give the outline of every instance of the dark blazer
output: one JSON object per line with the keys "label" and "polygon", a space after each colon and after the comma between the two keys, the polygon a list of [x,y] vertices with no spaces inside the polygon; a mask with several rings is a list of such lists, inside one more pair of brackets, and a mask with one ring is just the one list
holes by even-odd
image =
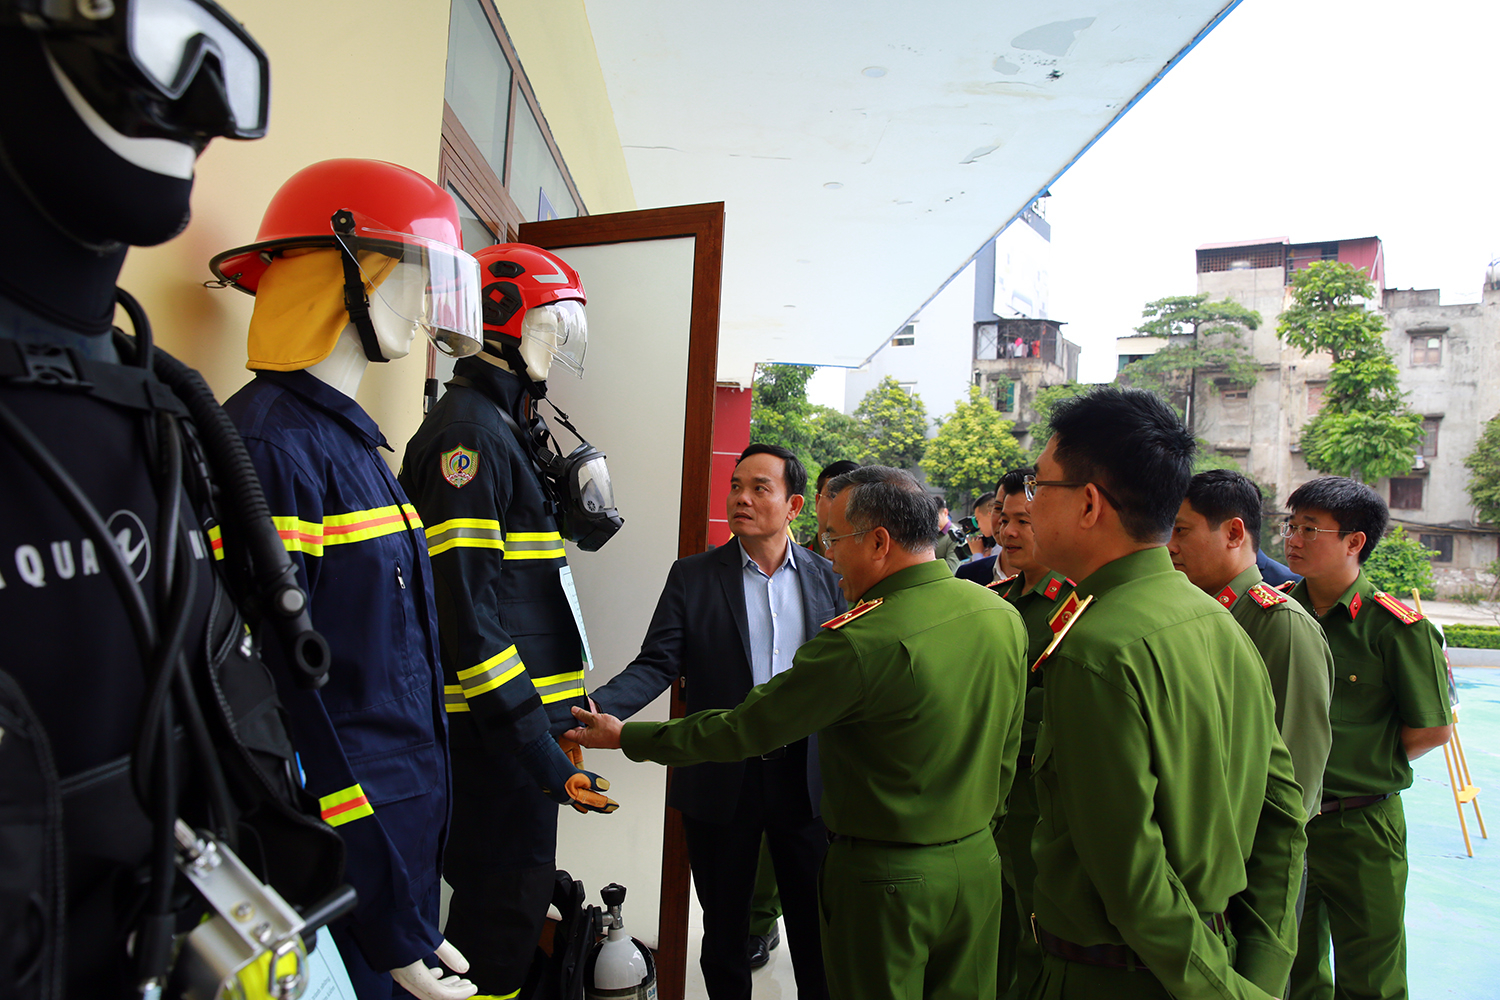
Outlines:
{"label": "dark blazer", "polygon": [[[619,674],[591,695],[607,714],[628,718],[653,700],[679,676],[683,677],[687,712],[737,708],[753,686],[740,546],[732,541],[713,550],[679,559],[672,565],[639,655]],[[743,762],[699,764],[675,769],[667,802],[689,816],[715,822],[727,819],[743,779]],[[795,552],[801,584],[806,640],[816,634],[822,623],[842,613],[847,606],[828,560],[804,548]],[[817,780],[815,760],[810,760],[812,775],[809,792],[814,815],[818,812],[821,783]],[[788,753],[801,753],[795,744]]]}

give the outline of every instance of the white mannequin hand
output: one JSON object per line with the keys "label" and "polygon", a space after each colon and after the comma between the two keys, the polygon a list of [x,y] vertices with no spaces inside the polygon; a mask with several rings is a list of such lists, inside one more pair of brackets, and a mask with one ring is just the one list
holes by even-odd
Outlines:
{"label": "white mannequin hand", "polygon": [[[425,961],[420,960],[405,967],[391,970],[390,974],[403,989],[422,1000],[467,1000],[477,994],[477,986],[456,974],[444,977],[444,968],[427,968]],[[467,971],[469,964],[464,956],[454,947],[444,940],[436,950],[436,957],[447,966],[460,972]]]}

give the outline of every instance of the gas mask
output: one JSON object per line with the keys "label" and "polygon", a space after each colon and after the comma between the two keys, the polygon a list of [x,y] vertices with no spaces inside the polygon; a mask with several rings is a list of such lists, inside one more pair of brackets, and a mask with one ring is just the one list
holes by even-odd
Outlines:
{"label": "gas mask", "polygon": [[616,508],[606,456],[581,436],[569,421],[566,415],[549,400],[561,423],[581,442],[565,456],[546,422],[539,414],[530,421],[529,433],[522,435],[529,455],[541,479],[564,537],[586,551],[597,551],[623,526],[624,520]]}

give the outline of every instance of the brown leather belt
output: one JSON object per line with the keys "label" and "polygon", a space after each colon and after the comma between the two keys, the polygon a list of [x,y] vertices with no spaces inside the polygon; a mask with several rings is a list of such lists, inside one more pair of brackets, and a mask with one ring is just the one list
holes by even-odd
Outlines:
{"label": "brown leather belt", "polygon": [[1341,812],[1353,809],[1363,808],[1387,799],[1396,793],[1384,793],[1386,794],[1355,796],[1341,799],[1336,798],[1324,801],[1320,808],[1320,813]]}
{"label": "brown leather belt", "polygon": [[[1032,924],[1035,938],[1046,952],[1063,960],[1093,966],[1121,969],[1132,972],[1143,970],[1150,971],[1144,963],[1128,946],[1116,944],[1105,944],[1086,946],[1067,941],[1037,926],[1033,913]],[[1208,915],[1202,919],[1214,933],[1222,933],[1228,923],[1223,913]]]}

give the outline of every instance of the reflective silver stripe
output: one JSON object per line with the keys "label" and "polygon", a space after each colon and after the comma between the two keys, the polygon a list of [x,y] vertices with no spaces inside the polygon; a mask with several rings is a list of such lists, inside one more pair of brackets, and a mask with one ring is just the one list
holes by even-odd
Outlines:
{"label": "reflective silver stripe", "polygon": [[525,669],[521,659],[513,645],[501,653],[475,668],[459,672],[457,676],[461,683],[465,698],[472,698],[498,687],[522,673]]}
{"label": "reflective silver stripe", "polygon": [[446,712],[465,712],[470,711],[461,684],[444,685],[444,698]]}
{"label": "reflective silver stripe", "polygon": [[535,688],[543,703],[548,704],[574,697],[582,697],[585,693],[583,670],[570,673],[532,679]]}
{"label": "reflective silver stripe", "polygon": [[504,540],[505,558],[509,560],[526,559],[536,560],[566,557],[564,544],[559,533],[515,532],[506,534]]}

